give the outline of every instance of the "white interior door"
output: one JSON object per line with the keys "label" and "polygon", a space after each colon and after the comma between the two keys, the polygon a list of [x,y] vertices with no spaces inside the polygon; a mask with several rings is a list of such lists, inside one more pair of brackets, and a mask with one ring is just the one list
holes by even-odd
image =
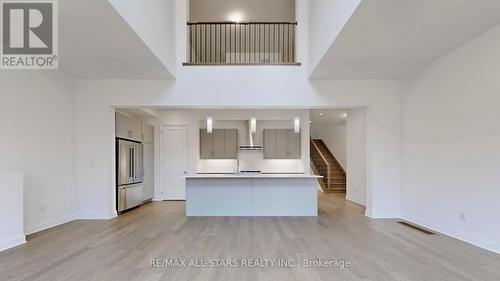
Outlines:
{"label": "white interior door", "polygon": [[186,200],[186,192],[185,177],[187,173],[187,126],[162,126],[162,158],[164,181],[164,200]]}

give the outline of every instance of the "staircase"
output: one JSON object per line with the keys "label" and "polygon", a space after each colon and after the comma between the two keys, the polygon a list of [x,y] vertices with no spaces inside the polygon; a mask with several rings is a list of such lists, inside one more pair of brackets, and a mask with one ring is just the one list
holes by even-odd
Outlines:
{"label": "staircase", "polygon": [[344,170],[323,141],[320,139],[311,139],[310,144],[310,149],[311,167],[315,174],[323,176],[323,178],[318,180],[324,192],[339,192],[346,193],[346,174]]}

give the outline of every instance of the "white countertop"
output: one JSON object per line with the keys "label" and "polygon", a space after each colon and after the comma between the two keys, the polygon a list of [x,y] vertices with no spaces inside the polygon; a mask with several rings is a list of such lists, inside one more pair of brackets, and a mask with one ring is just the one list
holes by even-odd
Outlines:
{"label": "white countertop", "polygon": [[308,178],[322,178],[322,176],[315,175],[311,174],[268,174],[254,173],[256,174],[248,173],[242,173],[238,174],[198,174],[190,175],[186,176],[186,179],[228,179],[251,178],[303,178],[301,179]]}

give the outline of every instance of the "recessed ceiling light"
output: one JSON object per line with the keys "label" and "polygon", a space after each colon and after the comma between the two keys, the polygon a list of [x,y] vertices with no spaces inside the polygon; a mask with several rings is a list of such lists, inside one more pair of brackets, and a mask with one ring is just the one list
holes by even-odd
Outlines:
{"label": "recessed ceiling light", "polygon": [[347,118],[347,113],[343,113],[342,116],[343,118]]}
{"label": "recessed ceiling light", "polygon": [[231,22],[240,23],[242,20],[242,14],[238,12],[233,12],[229,17],[229,18]]}
{"label": "recessed ceiling light", "polygon": [[319,115],[322,116],[325,114],[322,112],[320,112]]}
{"label": "recessed ceiling light", "polygon": [[310,121],[309,119],[309,123],[312,123],[311,119]]}

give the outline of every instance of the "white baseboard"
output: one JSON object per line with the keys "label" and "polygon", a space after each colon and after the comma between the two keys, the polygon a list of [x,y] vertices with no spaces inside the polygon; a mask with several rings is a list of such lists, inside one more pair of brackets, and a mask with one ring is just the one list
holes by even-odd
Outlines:
{"label": "white baseboard", "polygon": [[155,202],[162,201],[164,200],[161,198],[154,198],[151,200]]}
{"label": "white baseboard", "polygon": [[407,221],[424,227],[462,241],[479,247],[496,253],[500,255],[500,245],[496,243],[487,241],[477,237],[474,237],[468,234],[442,226],[410,216],[403,216],[403,219]]}
{"label": "white baseboard", "polygon": [[26,235],[32,234],[40,231],[44,230],[75,220],[74,216],[69,215],[64,217],[49,220],[35,225],[27,226],[25,227],[25,231]]}
{"label": "white baseboard", "polygon": [[0,240],[0,252],[19,245],[26,243],[25,235],[23,234],[17,234],[19,235],[14,235]]}
{"label": "white baseboard", "polygon": [[350,201],[356,204],[361,205],[366,207],[366,204],[360,200],[350,197],[346,195],[346,200]]}
{"label": "white baseboard", "polygon": [[108,219],[110,219],[114,218],[118,216],[117,210],[114,210],[110,211],[110,218]]}
{"label": "white baseboard", "polygon": [[92,219],[99,220],[106,220],[111,219],[117,217],[117,213],[115,209],[114,211],[107,212],[78,212],[72,215],[69,215],[65,217],[50,220],[36,225],[30,226],[26,226],[25,229],[26,235],[32,234],[38,232],[60,225],[76,220],[81,220],[85,219],[92,220]]}
{"label": "white baseboard", "polygon": [[117,213],[115,209],[114,211],[106,212],[77,212],[75,215],[75,219],[80,220],[106,220],[111,219],[117,217]]}

